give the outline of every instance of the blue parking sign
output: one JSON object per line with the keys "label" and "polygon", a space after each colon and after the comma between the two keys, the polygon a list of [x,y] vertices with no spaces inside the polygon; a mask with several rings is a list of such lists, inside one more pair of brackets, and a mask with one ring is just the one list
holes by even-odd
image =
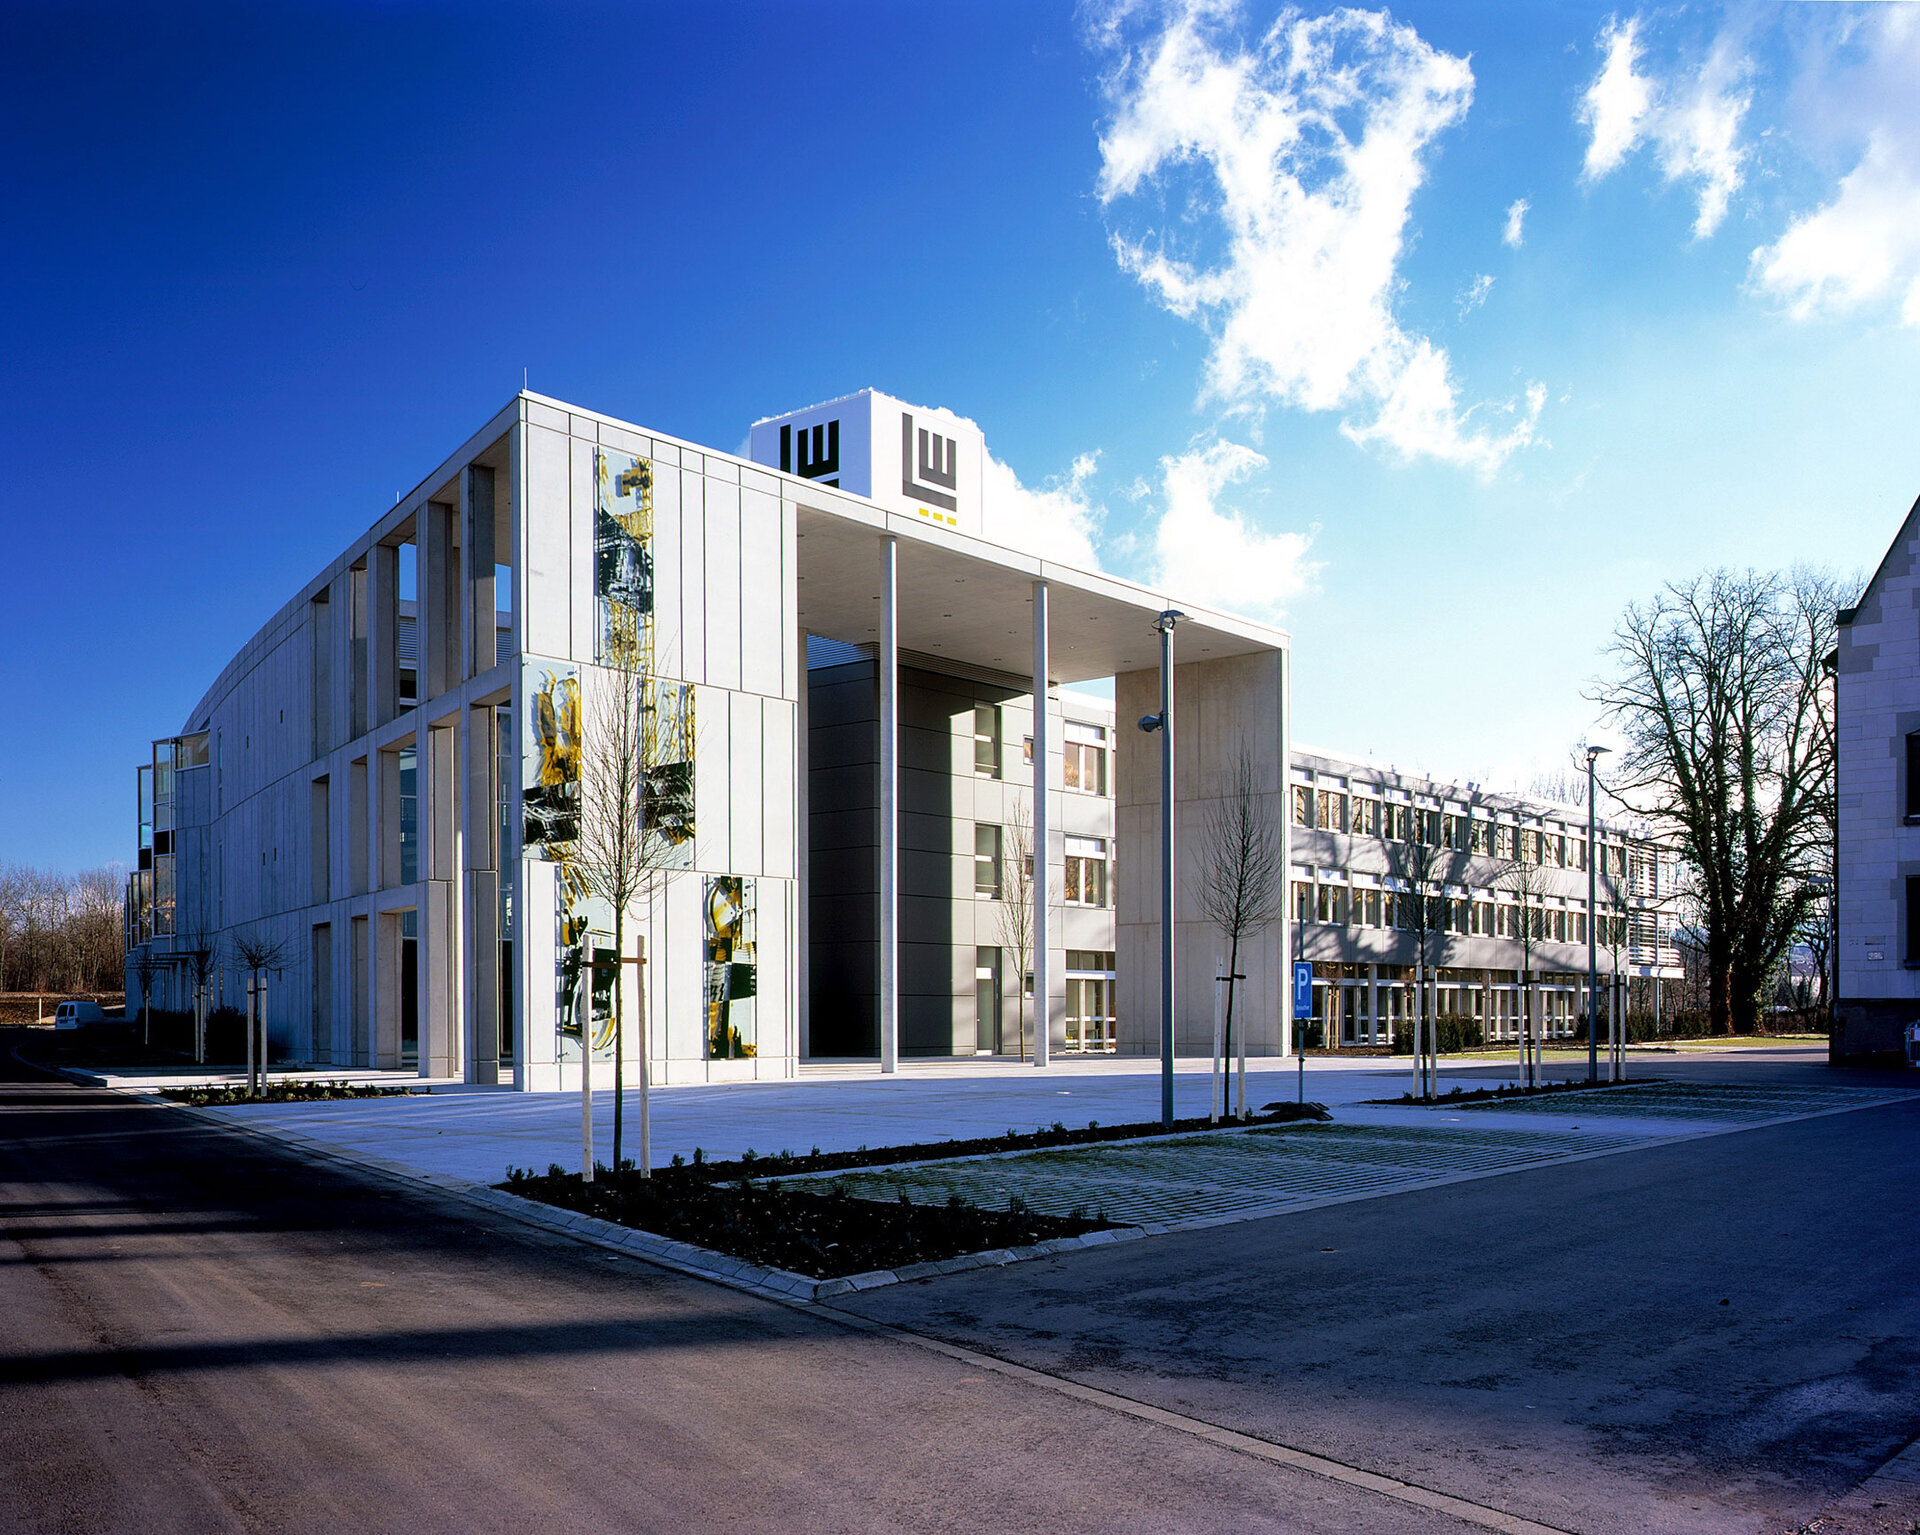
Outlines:
{"label": "blue parking sign", "polygon": [[1311,962],[1297,961],[1293,964],[1292,1013],[1296,1021],[1311,1018],[1313,968]]}

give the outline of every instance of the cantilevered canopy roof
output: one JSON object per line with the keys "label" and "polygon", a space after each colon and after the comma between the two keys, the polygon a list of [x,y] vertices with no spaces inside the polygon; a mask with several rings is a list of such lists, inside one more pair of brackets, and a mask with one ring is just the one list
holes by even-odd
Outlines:
{"label": "cantilevered canopy roof", "polygon": [[1163,609],[1178,608],[1187,615],[1176,631],[1176,659],[1189,662],[1272,651],[1287,646],[1285,632],[1202,608],[1169,594],[1039,559],[803,482],[798,491],[798,618],[807,631],[856,644],[877,642],[880,636],[881,540],[888,533],[897,537],[898,645],[905,650],[1018,676],[1031,676],[1033,635],[1032,582],[1049,582],[1050,680],[1065,684],[1158,666],[1159,644],[1153,621]]}

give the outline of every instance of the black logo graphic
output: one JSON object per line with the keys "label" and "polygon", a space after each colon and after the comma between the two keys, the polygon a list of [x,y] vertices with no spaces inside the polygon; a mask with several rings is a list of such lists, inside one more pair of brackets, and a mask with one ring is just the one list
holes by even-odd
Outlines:
{"label": "black logo graphic", "polygon": [[838,487],[839,461],[839,422],[836,418],[822,425],[800,428],[798,436],[798,462],[793,458],[794,436],[792,425],[783,425],[780,429],[780,470],[812,480],[822,480],[830,486]]}
{"label": "black logo graphic", "polygon": [[957,497],[953,494],[957,480],[957,441],[922,429],[918,431],[916,456],[916,433],[911,413],[902,413],[902,489],[905,496],[957,512]]}

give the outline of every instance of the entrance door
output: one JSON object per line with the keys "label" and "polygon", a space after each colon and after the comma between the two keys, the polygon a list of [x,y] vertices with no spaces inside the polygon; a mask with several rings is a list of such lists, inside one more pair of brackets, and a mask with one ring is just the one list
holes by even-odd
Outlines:
{"label": "entrance door", "polygon": [[979,947],[976,952],[975,989],[976,1001],[976,1053],[990,1054],[999,1052],[1001,1041],[1001,1023],[1000,950],[996,947]]}

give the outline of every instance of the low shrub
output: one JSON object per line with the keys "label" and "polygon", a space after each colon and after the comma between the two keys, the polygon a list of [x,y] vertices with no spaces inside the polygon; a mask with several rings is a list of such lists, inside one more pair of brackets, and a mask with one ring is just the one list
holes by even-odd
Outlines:
{"label": "low shrub", "polygon": [[[1481,1048],[1484,1043],[1484,1033],[1480,1021],[1470,1015],[1442,1014],[1433,1020],[1438,1041],[1438,1054],[1452,1054]],[[1393,1054],[1413,1055],[1412,1025],[1403,1022],[1395,1025],[1391,1047]]]}

